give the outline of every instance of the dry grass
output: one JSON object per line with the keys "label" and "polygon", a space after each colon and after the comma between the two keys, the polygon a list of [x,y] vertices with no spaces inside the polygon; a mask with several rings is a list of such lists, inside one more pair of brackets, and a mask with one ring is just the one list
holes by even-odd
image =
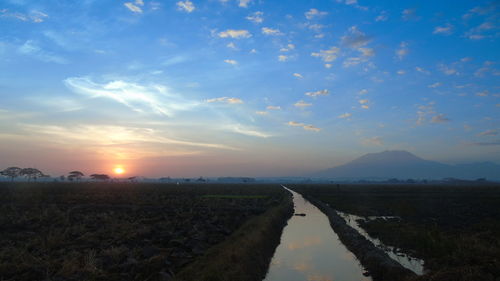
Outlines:
{"label": "dry grass", "polygon": [[287,194],[278,186],[248,185],[169,185],[98,183],[74,183],[70,184],[36,183],[21,184],[17,183],[0,183],[0,280],[32,281],[42,280],[163,280],[167,274],[173,275],[205,253],[211,247],[225,240],[246,222],[279,205]]}
{"label": "dry grass", "polygon": [[203,256],[179,273],[176,280],[220,281],[253,281],[262,280],[267,272],[270,261],[274,252],[280,241],[281,234],[286,222],[293,214],[293,203],[290,195],[280,205],[274,208],[270,209],[265,213],[248,221],[224,242],[212,248]]}

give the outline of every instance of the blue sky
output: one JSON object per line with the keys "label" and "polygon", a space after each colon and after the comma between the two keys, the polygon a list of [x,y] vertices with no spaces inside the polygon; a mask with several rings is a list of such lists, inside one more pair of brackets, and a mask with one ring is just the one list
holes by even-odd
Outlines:
{"label": "blue sky", "polygon": [[407,150],[427,159],[451,163],[489,161],[500,162],[500,128],[499,3],[494,1],[269,1],[247,0],[175,1],[43,1],[2,0],[0,8],[0,166],[35,166],[55,176],[77,168],[89,173],[110,172],[114,166],[124,166],[130,175],[161,176],[205,176],[228,175],[267,176],[297,175],[341,164],[365,153],[393,149]]}

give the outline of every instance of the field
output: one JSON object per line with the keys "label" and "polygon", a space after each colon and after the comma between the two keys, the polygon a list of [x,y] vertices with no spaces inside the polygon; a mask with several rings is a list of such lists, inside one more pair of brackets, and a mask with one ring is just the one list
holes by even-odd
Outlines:
{"label": "field", "polygon": [[488,185],[466,186],[396,185],[291,185],[294,190],[321,200],[337,210],[361,216],[397,216],[402,219],[385,220],[381,219],[370,220],[360,225],[372,236],[378,238],[387,245],[399,247],[405,252],[424,260],[427,273],[423,276],[417,277],[416,280],[462,281],[471,280],[499,280],[500,276],[500,186]]}
{"label": "field", "polygon": [[[210,254],[222,257],[230,246],[234,255],[241,251],[248,255],[253,255],[247,248],[268,247],[266,255],[258,256],[255,262],[266,267],[252,273],[248,280],[258,280],[266,269],[271,255],[278,243],[283,224],[291,213],[289,195],[277,185],[247,185],[185,184],[181,185],[116,183],[0,183],[0,280],[171,280],[184,270],[181,276],[189,276],[205,267],[217,271],[217,267],[207,266],[218,258],[208,260],[203,255]],[[252,229],[243,233],[240,229],[248,224],[252,224]],[[228,239],[233,241],[233,245],[225,246],[222,242]],[[251,232],[257,231],[267,235],[267,242],[265,238]],[[208,279],[198,275],[197,280]],[[235,247],[234,243],[240,243],[240,247]],[[242,241],[248,240],[248,247]],[[193,270],[193,263],[199,267]],[[247,233],[254,238],[248,239]],[[236,233],[238,238],[231,237]]]}

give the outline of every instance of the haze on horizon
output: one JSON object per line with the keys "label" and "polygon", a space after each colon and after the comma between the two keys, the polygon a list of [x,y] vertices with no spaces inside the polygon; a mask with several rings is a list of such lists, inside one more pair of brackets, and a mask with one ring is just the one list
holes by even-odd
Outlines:
{"label": "haze on horizon", "polygon": [[500,163],[499,6],[498,1],[403,1],[388,2],[354,0],[302,1],[215,0],[207,1],[76,1],[72,2],[5,0],[0,5],[0,170],[9,166],[36,167],[55,177],[76,169],[89,173],[111,173],[119,165],[131,176],[284,176],[299,175],[342,164],[366,153],[387,150],[407,150],[423,158],[450,164],[489,161]]}

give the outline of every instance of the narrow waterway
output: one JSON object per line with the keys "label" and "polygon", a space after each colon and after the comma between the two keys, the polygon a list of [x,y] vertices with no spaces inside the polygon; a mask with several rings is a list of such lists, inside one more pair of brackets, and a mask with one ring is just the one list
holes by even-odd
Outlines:
{"label": "narrow waterway", "polygon": [[340,241],[338,237],[332,229],[326,216],[317,208],[306,200],[299,194],[284,187],[292,193],[295,209],[295,214],[305,214],[305,216],[294,216],[290,218],[287,225],[283,231],[281,242],[276,251],[271,262],[269,270],[264,280],[269,281],[280,281],[284,280],[291,281],[327,281],[338,280],[349,281],[372,280],[371,278],[363,276],[363,269],[355,257]]}
{"label": "narrow waterway", "polygon": [[424,268],[424,261],[420,259],[415,258],[411,256],[400,252],[397,248],[384,245],[379,239],[371,237],[363,228],[359,225],[358,220],[367,220],[379,218],[395,218],[390,216],[372,217],[366,217],[366,218],[338,211],[335,211],[343,218],[344,218],[347,224],[356,230],[368,240],[372,242],[375,246],[381,249],[391,258],[400,264],[404,267],[414,272],[418,275],[423,275],[425,271]]}

